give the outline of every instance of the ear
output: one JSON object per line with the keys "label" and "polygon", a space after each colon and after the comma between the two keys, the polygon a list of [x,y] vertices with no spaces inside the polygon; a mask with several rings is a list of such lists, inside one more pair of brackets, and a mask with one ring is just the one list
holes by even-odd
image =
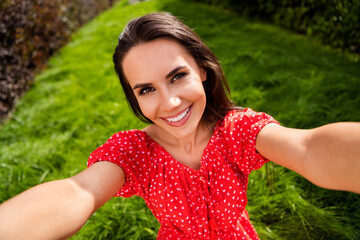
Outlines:
{"label": "ear", "polygon": [[200,75],[202,82],[206,81],[207,77],[207,71],[205,69],[201,68],[201,77]]}

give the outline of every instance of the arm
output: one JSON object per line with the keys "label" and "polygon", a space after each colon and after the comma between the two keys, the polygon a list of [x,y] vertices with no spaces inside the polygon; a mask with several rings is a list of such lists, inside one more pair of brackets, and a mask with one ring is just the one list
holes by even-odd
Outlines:
{"label": "arm", "polygon": [[274,124],[270,124],[262,129],[258,135],[256,143],[256,147],[260,154],[274,162],[295,171],[303,176],[313,183],[322,187],[332,189],[350,191],[360,193],[360,123],[336,123],[309,130],[303,130],[287,128]]}
{"label": "arm", "polygon": [[63,239],[69,237],[77,232],[83,225],[91,215],[95,211],[111,198],[123,185],[125,181],[125,175],[121,168],[112,163],[106,162],[99,162],[80,173],[68,179],[61,180],[45,183],[32,188],[14,197],[0,205],[0,233],[1,239]]}

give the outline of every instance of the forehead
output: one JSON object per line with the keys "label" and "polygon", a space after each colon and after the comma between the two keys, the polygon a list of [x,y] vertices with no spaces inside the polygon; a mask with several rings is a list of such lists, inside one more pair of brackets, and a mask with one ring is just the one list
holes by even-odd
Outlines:
{"label": "forehead", "polygon": [[130,50],[125,56],[122,63],[123,71],[131,86],[134,81],[138,82],[144,80],[149,81],[153,78],[165,77],[170,71],[179,66],[186,66],[191,69],[194,69],[198,67],[194,59],[183,46],[174,40],[166,39],[158,39],[150,42],[142,43],[130,49]]}

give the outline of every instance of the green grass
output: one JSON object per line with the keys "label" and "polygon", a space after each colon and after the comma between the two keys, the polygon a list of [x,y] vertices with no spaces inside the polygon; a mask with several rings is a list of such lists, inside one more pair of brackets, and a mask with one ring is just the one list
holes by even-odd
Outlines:
{"label": "green grass", "polygon": [[[337,121],[360,121],[360,69],[359,56],[342,53],[326,48],[311,40],[264,23],[247,21],[231,13],[204,5],[180,1],[164,0],[146,2],[129,6],[122,1],[113,8],[99,16],[74,35],[72,41],[50,60],[48,68],[36,77],[35,85],[18,103],[15,112],[9,121],[3,125],[0,131],[0,202],[38,183],[71,176],[84,169],[90,152],[105,141],[112,133],[122,130],[145,127],[130,112],[112,66],[112,55],[119,33],[128,20],[152,11],[169,11],[180,17],[196,31],[214,51],[221,61],[232,90],[232,97],[237,104],[269,113],[286,126],[304,128],[310,128]],[[249,203],[247,208],[261,239],[360,239],[360,196],[355,194],[320,189],[296,174],[281,167],[268,164],[274,183],[268,187],[265,167],[251,175],[248,189]],[[155,239],[159,225],[139,197],[126,198],[114,198],[91,217],[87,224],[71,239]]]}

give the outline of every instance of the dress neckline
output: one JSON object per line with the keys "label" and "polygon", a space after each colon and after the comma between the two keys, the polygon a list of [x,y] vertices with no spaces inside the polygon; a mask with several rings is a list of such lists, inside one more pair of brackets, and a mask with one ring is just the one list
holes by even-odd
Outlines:
{"label": "dress neckline", "polygon": [[182,168],[194,173],[200,173],[204,167],[205,163],[204,164],[205,159],[204,156],[206,152],[207,152],[211,145],[214,141],[214,139],[218,131],[220,125],[223,119],[224,118],[222,118],[218,120],[213,129],[212,132],[211,136],[207,144],[202,153],[201,158],[200,167],[199,169],[195,169],[180,162],[173,157],[162,145],[154,140],[148,133],[143,130],[138,130],[140,131],[149,139],[152,144],[163,152],[174,161],[175,161],[179,168]]}

